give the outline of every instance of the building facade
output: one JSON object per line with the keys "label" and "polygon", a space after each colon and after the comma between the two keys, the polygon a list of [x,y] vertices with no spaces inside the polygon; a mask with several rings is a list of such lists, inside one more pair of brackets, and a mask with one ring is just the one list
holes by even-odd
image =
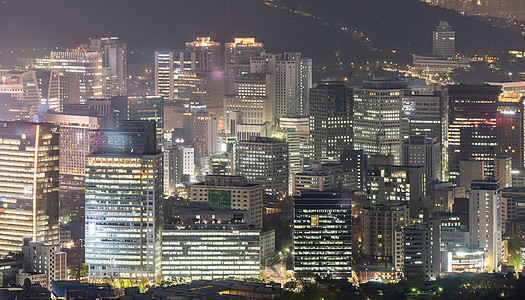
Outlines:
{"label": "building facade", "polygon": [[288,182],[289,178],[288,171],[289,164],[288,159],[288,146],[286,142],[278,139],[259,137],[254,137],[249,140],[239,141],[236,147],[236,175],[242,176],[246,177],[247,181],[249,182],[263,185],[265,193],[271,195],[286,195],[288,192]]}
{"label": "building facade", "polygon": [[0,189],[0,196],[2,204],[2,210],[0,214],[0,255],[6,255],[10,252],[18,252],[22,250],[24,237],[31,237],[33,242],[42,242],[52,244],[58,244],[59,232],[58,224],[59,212],[59,134],[57,126],[49,123],[0,122]]}
{"label": "building facade", "polygon": [[359,150],[363,150],[366,154],[387,155],[393,155],[395,164],[400,164],[401,160],[401,148],[402,140],[401,125],[402,99],[408,91],[406,82],[399,80],[373,80],[364,82],[362,88],[355,88],[354,93],[354,149]]}
{"label": "building facade", "polygon": [[305,192],[298,196],[294,197],[293,253],[294,259],[294,271],[310,271],[321,276],[326,276],[334,278],[350,278],[352,273],[351,264],[352,257],[351,216],[351,199],[343,197],[341,193],[327,192]]}
{"label": "building facade", "polygon": [[486,271],[497,271],[503,258],[502,223],[502,208],[501,191],[499,187],[499,182],[495,181],[484,181],[474,180],[471,186],[471,192],[469,200],[469,218],[470,240],[470,245],[476,247],[484,249],[486,254]]}
{"label": "building facade", "polygon": [[310,158],[310,162],[319,164],[322,163],[339,162],[341,153],[345,149],[351,149],[353,139],[352,124],[352,111],[353,105],[352,90],[348,88],[342,83],[331,82],[319,84],[310,90],[310,147],[311,151]]}

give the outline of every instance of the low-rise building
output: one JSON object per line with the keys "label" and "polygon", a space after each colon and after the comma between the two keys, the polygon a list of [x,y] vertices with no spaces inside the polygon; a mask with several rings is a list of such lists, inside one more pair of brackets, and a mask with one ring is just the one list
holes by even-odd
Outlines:
{"label": "low-rise building", "polygon": [[249,224],[253,225],[257,228],[262,228],[262,207],[263,189],[262,185],[258,184],[247,183],[246,177],[238,176],[233,176],[221,175],[215,176],[207,175],[204,182],[195,184],[190,187],[190,197],[192,203],[209,203],[215,206],[227,209],[242,210],[246,210],[250,212],[249,220]]}
{"label": "low-rise building", "polygon": [[298,196],[302,191],[329,191],[334,189],[335,182],[334,175],[332,172],[325,170],[314,170],[309,170],[298,173],[292,175],[293,184],[292,188],[292,192],[294,196]]}
{"label": "low-rise building", "polygon": [[231,210],[196,207],[180,207],[173,212],[175,217],[168,220],[162,233],[162,277],[167,278],[189,280],[196,280],[203,279],[207,280],[256,277],[260,275],[260,230],[248,225],[249,212],[241,210]]}
{"label": "low-rise building", "polygon": [[28,273],[41,273],[46,274],[47,283],[43,287],[49,288],[51,285],[51,281],[56,280],[67,280],[67,252],[62,252],[58,246],[48,245],[40,243],[31,242],[29,238],[24,238],[24,246],[22,247],[22,251],[24,258],[24,270]]}

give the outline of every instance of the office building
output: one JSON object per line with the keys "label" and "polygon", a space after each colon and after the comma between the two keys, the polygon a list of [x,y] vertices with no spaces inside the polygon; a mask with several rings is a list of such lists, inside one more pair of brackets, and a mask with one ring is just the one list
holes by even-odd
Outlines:
{"label": "office building", "polygon": [[266,194],[274,196],[285,196],[288,192],[288,182],[289,178],[288,169],[289,165],[288,158],[288,146],[286,142],[278,139],[261,137],[253,137],[249,140],[239,141],[236,147],[236,154],[235,171],[237,175],[246,177],[248,182],[260,184],[264,186],[264,190]]}
{"label": "office building", "polygon": [[423,218],[431,213],[420,208],[419,202],[426,194],[426,187],[425,170],[423,167],[403,166],[379,165],[369,166],[368,172],[367,191],[367,196],[370,203],[375,204],[385,203],[393,201],[400,201],[406,204],[410,212],[410,218]]}
{"label": "office building", "polygon": [[524,99],[522,93],[513,93],[505,92],[499,95],[496,118],[496,126],[499,128],[498,133],[498,155],[508,156],[512,159],[512,168],[523,167],[524,165],[524,130],[524,120],[523,107]]}
{"label": "office building", "polygon": [[511,188],[506,188],[502,190],[502,219],[503,229],[505,233],[507,230],[507,225],[511,220],[521,219],[525,217],[525,189],[522,187],[513,187]]}
{"label": "office building", "polygon": [[163,161],[164,165],[164,194],[172,196],[176,194],[178,187],[184,183],[189,183],[195,181],[195,165],[194,148],[184,145],[174,145],[172,146],[168,146],[164,151]]}
{"label": "office building", "polygon": [[351,218],[351,199],[343,197],[341,193],[327,192],[304,192],[299,196],[294,197],[293,253],[294,261],[294,272],[310,271],[323,277],[327,276],[333,278],[350,278],[352,273],[351,264],[352,255]]}
{"label": "office building", "polygon": [[176,104],[181,106],[200,105],[205,105],[222,116],[222,101],[224,94],[224,73],[222,70],[222,57],[220,49],[220,43],[214,42],[208,37],[199,37],[196,41],[187,42],[184,50],[175,51],[171,50],[155,52],[155,95],[162,97],[167,104]]}
{"label": "office building", "polygon": [[185,45],[186,50],[191,51],[192,59],[192,64],[191,69],[195,70],[218,71],[223,70],[223,63],[221,51],[221,47],[220,43],[212,41],[210,37],[197,37],[196,41],[186,42]]}
{"label": "office building", "polygon": [[177,104],[188,107],[189,106],[199,106],[204,105],[210,110],[216,112],[222,116],[224,92],[224,73],[221,71],[199,71],[190,70],[186,71],[180,71],[176,78],[177,90]]}
{"label": "office building", "polygon": [[85,101],[91,98],[100,98],[104,97],[104,92],[103,87],[104,83],[103,72],[103,64],[101,54],[100,52],[92,51],[79,47],[78,49],[68,49],[60,51],[51,51],[50,57],[51,61],[51,69],[58,71],[60,75],[79,78],[80,100]]}
{"label": "office building", "polygon": [[47,105],[49,110],[56,111],[60,111],[60,76],[57,70],[36,70],[36,74],[37,84],[40,96],[40,104]]}
{"label": "office building", "polygon": [[471,182],[475,180],[482,180],[486,178],[485,172],[486,170],[485,165],[485,161],[479,160],[461,160],[460,163],[460,168],[459,186],[464,187],[468,190],[470,190]]}
{"label": "office building", "polygon": [[[487,86],[450,85],[448,92],[449,119],[448,124],[448,154],[450,179],[456,182],[459,175],[459,163],[462,158],[461,149],[461,131],[478,126],[492,127],[496,125],[498,99],[501,92],[501,87],[497,86]],[[493,145],[484,145],[484,147],[477,147],[473,146],[471,153],[475,154],[477,150],[492,151],[489,147],[497,148]],[[477,136],[470,130],[470,134],[466,136]],[[493,143],[493,141],[485,141],[483,142]]]}
{"label": "office building", "polygon": [[[455,213],[437,212],[428,221],[428,229],[430,232],[429,240],[432,248],[432,255],[430,258],[433,263],[439,263],[439,268],[438,273],[450,272],[448,266],[451,264],[452,258],[449,253],[453,253],[457,251],[463,251],[469,248],[470,242],[468,226],[462,225],[459,215]],[[434,277],[436,274],[434,271]]]}
{"label": "office building", "polygon": [[[275,102],[274,77],[270,74],[263,74],[252,73],[239,76],[234,81],[232,94],[225,95],[224,104],[224,112],[226,124],[230,127],[232,120],[237,120],[234,116],[233,112],[239,112],[242,122],[246,124],[262,124],[266,122],[273,122],[275,117],[274,110]],[[230,128],[230,133],[233,133]]]}
{"label": "office building", "polygon": [[59,76],[59,86],[60,92],[59,96],[60,110],[62,112],[64,105],[80,103],[80,81],[78,77],[66,76]]}
{"label": "office building", "polygon": [[370,260],[375,262],[384,263],[392,268],[397,272],[402,271],[404,264],[402,231],[409,225],[409,214],[406,202],[396,201],[391,201],[380,204],[373,204],[363,208],[362,221],[362,253]]}
{"label": "office building", "polygon": [[318,85],[310,90],[310,147],[311,151],[310,158],[310,163],[322,163],[339,162],[341,153],[345,149],[352,149],[353,134],[352,129],[352,111],[353,105],[352,90],[346,87],[343,83],[335,82],[325,82]]}
{"label": "office building", "polygon": [[268,138],[272,137],[275,128],[273,124],[269,122],[266,122],[262,124],[245,124],[241,123],[236,125],[236,131],[237,141],[249,140],[255,137],[264,137]]}
{"label": "office building", "polygon": [[333,173],[327,170],[318,170],[314,169],[312,170],[308,170],[298,173],[293,174],[292,177],[293,186],[292,187],[292,194],[295,196],[299,196],[302,192],[307,191],[330,191],[334,190],[335,186],[335,177]]}
{"label": "office building", "polygon": [[261,57],[251,60],[251,65],[250,69],[251,73],[272,74],[275,81],[275,103],[273,115],[277,118],[288,116],[307,116],[309,113],[309,101],[308,101],[310,90],[312,86],[312,60],[308,58],[302,57],[301,53],[286,52],[282,54],[261,54]]}
{"label": "office building", "polygon": [[33,242],[42,242],[52,244],[58,244],[59,192],[59,135],[57,126],[49,123],[7,122],[1,122],[0,127],[0,195],[3,210],[0,214],[0,255],[6,255],[10,252],[18,252],[22,250],[24,237],[31,237]]}
{"label": "office building", "polygon": [[21,117],[29,121],[33,120],[34,116],[38,114],[38,105],[41,104],[41,100],[36,71],[26,71],[4,70],[0,70],[0,95],[9,97],[20,101],[20,106],[26,106],[29,113]]}
{"label": "office building", "polygon": [[497,271],[503,258],[502,223],[502,208],[501,191],[499,187],[499,182],[495,181],[490,181],[474,180],[471,185],[471,192],[469,200],[469,219],[470,241],[470,246],[481,248],[485,250],[486,258],[486,271],[490,272]]}
{"label": "office building", "polygon": [[432,56],[427,56],[413,55],[413,62],[414,70],[419,71],[427,75],[434,74],[448,74],[452,72],[457,69],[470,69],[470,61],[468,57],[462,57],[459,59],[455,59],[443,58]]}
{"label": "office building", "polygon": [[195,150],[195,155],[212,155],[216,154],[217,150],[217,136],[218,122],[217,115],[213,113],[196,113],[193,117],[193,142]]}
{"label": "office building", "polygon": [[409,93],[406,82],[398,79],[394,80],[378,80],[364,81],[362,87],[354,89],[354,149],[359,150],[363,150],[366,154],[393,155],[395,164],[401,164],[401,147],[402,141],[401,122],[402,100],[405,94]]}
{"label": "office building", "polygon": [[500,136],[499,132],[501,128],[493,126],[493,124],[474,125],[473,127],[465,127],[460,130],[460,149],[459,154],[462,160],[472,160],[483,161],[484,165],[484,175],[490,177],[494,177],[494,160],[498,153],[498,139]]}
{"label": "office building", "polygon": [[433,32],[433,55],[438,57],[447,59],[452,58],[456,56],[455,45],[455,32],[451,26],[445,21],[440,21],[438,25]]}
{"label": "office building", "polygon": [[156,138],[156,127],[154,122],[150,121],[120,121],[119,124],[118,129],[112,130],[101,129],[94,131],[94,153],[109,153],[116,154],[120,153],[125,154],[130,153],[140,155],[150,153],[156,153],[158,148]]}
{"label": "office building", "polygon": [[254,37],[248,37],[246,38],[234,38],[234,41],[229,43],[225,43],[225,90],[226,94],[230,94],[234,93],[234,81],[242,75],[250,73],[250,61],[260,56],[264,51],[264,44],[260,42],[256,42]]}
{"label": "office building", "polygon": [[245,210],[249,211],[247,223],[258,229],[262,229],[262,209],[263,187],[259,184],[248,183],[245,177],[237,176],[223,176],[209,175],[205,177],[205,182],[194,184],[190,186],[190,197],[192,202],[210,203],[212,205],[227,209]]}
{"label": "office building", "polygon": [[164,140],[164,101],[162,97],[152,96],[144,96],[140,97],[128,97],[128,119],[131,120],[154,121],[156,125],[157,134],[157,138],[159,149]]}
{"label": "office building", "polygon": [[127,45],[119,42],[118,37],[110,37],[108,38],[90,38],[90,45],[89,50],[100,53],[102,63],[103,79],[103,93],[104,97],[109,97],[121,95],[126,95],[127,85]]}
{"label": "office building", "polygon": [[358,150],[344,149],[342,154],[340,163],[343,167],[343,171],[350,175],[350,187],[363,191],[366,190],[367,166],[367,155],[365,155],[363,150]]}
{"label": "office building", "polygon": [[432,181],[427,184],[428,191],[428,195],[432,198],[433,204],[433,212],[452,212],[454,201],[454,199],[459,198],[465,198],[465,186],[454,186],[452,182],[440,182]]}
{"label": "office building", "polygon": [[441,145],[436,138],[429,138],[425,135],[412,135],[403,143],[402,160],[402,165],[411,166],[423,166],[425,169],[426,180],[442,180],[442,158],[443,158]]}
{"label": "office building", "polygon": [[59,126],[60,166],[60,193],[61,205],[72,205],[80,207],[84,207],[85,179],[85,169],[87,162],[87,156],[93,152],[93,130],[98,129],[100,125],[100,119],[95,116],[87,114],[86,115],[76,114],[54,113],[49,112],[46,117],[47,121]]}
{"label": "office building", "polygon": [[24,260],[24,271],[28,272],[46,274],[47,280],[45,287],[49,289],[51,286],[51,281],[67,280],[68,277],[67,272],[67,253],[60,251],[59,247],[55,245],[46,245],[42,243],[31,242],[31,238],[24,238],[24,243],[22,249]]}
{"label": "office building", "polygon": [[260,277],[260,230],[248,227],[248,217],[246,211],[189,207],[175,209],[176,218],[168,220],[162,233],[162,277],[172,279],[195,280],[208,280]]}
{"label": "office building", "polygon": [[288,130],[288,132],[296,132],[295,138],[294,143],[292,141],[287,139],[288,144],[295,144],[290,147],[294,147],[294,151],[290,151],[290,174],[301,171],[310,164],[310,138],[309,117],[283,117],[279,119],[279,127],[284,130]]}
{"label": "office building", "polygon": [[430,138],[435,138],[439,142],[445,140],[445,134],[447,114],[445,107],[446,98],[444,96],[445,92],[434,87],[430,86],[409,86],[410,90],[409,94],[403,97],[402,126],[402,133],[403,139],[407,139],[412,135],[425,135]]}
{"label": "office building", "polygon": [[174,81],[175,72],[174,67],[174,55],[173,51],[159,51],[155,53],[155,96],[162,97],[166,103],[173,103],[175,98]]}
{"label": "office building", "polygon": [[430,280],[435,280],[441,272],[441,263],[440,242],[439,238],[435,238],[434,232],[427,224],[417,223],[404,229],[404,271],[404,276],[408,278],[419,278],[423,277]]}
{"label": "office building", "polygon": [[129,121],[122,124],[119,131],[99,131],[95,136],[95,149],[94,154],[89,155],[86,170],[85,223],[86,230],[85,255],[88,268],[88,277],[90,281],[100,281],[115,277],[154,280],[161,275],[161,257],[160,253],[161,231],[163,220],[162,212],[163,190],[163,169],[162,154],[157,152],[155,123]]}
{"label": "office building", "polygon": [[483,273],[485,270],[485,266],[487,262],[485,255],[485,250],[478,248],[462,248],[464,249],[459,249],[448,252],[448,257],[447,272],[454,273]]}
{"label": "office building", "polygon": [[503,188],[512,187],[512,158],[507,156],[498,156],[494,158],[494,179],[500,182],[500,187]]}
{"label": "office building", "polygon": [[4,94],[0,93],[0,120],[5,121],[33,121],[32,114],[32,110],[30,106],[26,103],[17,99],[17,98],[10,94]]}

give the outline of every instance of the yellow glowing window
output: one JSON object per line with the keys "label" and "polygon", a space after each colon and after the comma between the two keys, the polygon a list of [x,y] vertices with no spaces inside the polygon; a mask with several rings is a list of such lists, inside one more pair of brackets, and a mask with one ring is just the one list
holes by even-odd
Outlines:
{"label": "yellow glowing window", "polygon": [[311,218],[311,227],[318,227],[319,225],[319,216],[317,215],[312,215]]}

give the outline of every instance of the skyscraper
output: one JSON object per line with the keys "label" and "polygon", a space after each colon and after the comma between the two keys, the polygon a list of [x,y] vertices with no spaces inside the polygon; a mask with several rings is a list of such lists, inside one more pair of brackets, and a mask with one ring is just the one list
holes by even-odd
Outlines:
{"label": "skyscraper", "polygon": [[10,251],[14,252],[21,251],[24,237],[31,237],[33,242],[45,242],[53,245],[58,243],[59,191],[59,139],[57,126],[49,123],[0,122],[0,189],[0,200],[2,207],[0,214],[0,255],[7,255]]}
{"label": "skyscraper", "polygon": [[401,146],[402,142],[401,125],[402,98],[408,93],[406,82],[398,79],[393,79],[389,80],[378,80],[364,81],[362,87],[354,89],[354,149],[358,150],[362,150],[367,154],[393,155],[395,164],[400,164],[401,160]]}
{"label": "skyscraper", "polygon": [[127,49],[126,44],[120,43],[119,44],[118,37],[111,37],[107,38],[90,38],[91,43],[89,49],[92,51],[99,52],[102,60],[103,76],[103,93],[104,97],[109,97],[121,95],[125,95],[127,87],[126,85],[127,77]]}
{"label": "skyscraper", "polygon": [[301,53],[286,52],[282,54],[261,54],[261,57],[251,59],[250,64],[250,73],[272,74],[275,81],[274,85],[275,91],[275,105],[273,114],[277,118],[288,116],[307,116],[309,111],[308,106],[309,91],[312,86],[312,61],[310,58],[302,57]]}
{"label": "skyscraper", "polygon": [[524,144],[524,115],[523,111],[524,107],[524,97],[519,93],[502,93],[498,99],[498,103],[496,119],[496,126],[499,128],[498,147],[499,145],[498,154],[508,156],[512,158],[512,166],[515,168],[524,166],[524,155],[525,151]]}
{"label": "skyscraper", "polygon": [[262,124],[266,122],[273,122],[275,118],[274,112],[275,102],[274,75],[269,74],[250,73],[241,76],[233,81],[234,90],[232,95],[226,95],[224,102],[224,112],[226,124],[230,125],[234,115],[233,112],[240,112],[242,123],[249,124]]}
{"label": "skyscraper", "polygon": [[438,25],[433,32],[433,55],[442,58],[452,58],[456,56],[455,47],[455,32],[451,26],[445,21],[440,21]]}
{"label": "skyscraper", "polygon": [[193,117],[193,128],[194,132],[193,137],[195,152],[198,155],[211,155],[216,154],[217,150],[217,130],[218,124],[217,115],[212,113],[196,113]]}
{"label": "skyscraper", "polygon": [[465,127],[460,130],[460,160],[472,160],[483,161],[484,169],[484,174],[489,178],[493,178],[494,174],[494,159],[498,154],[498,141],[500,128],[495,126],[493,124],[485,124],[475,125],[472,127]]}
{"label": "skyscraper", "polygon": [[59,88],[60,92],[59,96],[60,110],[62,112],[64,105],[72,104],[76,104],[80,103],[80,82],[78,77],[66,76],[59,76]]}
{"label": "skyscraper", "polygon": [[436,138],[439,143],[446,139],[445,136],[446,129],[447,111],[445,105],[447,100],[443,95],[444,92],[439,90],[433,90],[433,87],[410,87],[410,92],[403,97],[402,126],[402,131],[403,139],[407,139],[411,135],[425,135],[430,138]]}
{"label": "skyscraper", "polygon": [[90,98],[101,98],[104,96],[103,83],[103,64],[101,54],[100,52],[92,51],[79,47],[78,49],[67,49],[63,51],[51,51],[51,69],[56,70],[62,75],[67,76],[79,77],[80,97],[80,101],[85,101]]}
{"label": "skyscraper", "polygon": [[343,197],[341,193],[327,192],[302,192],[300,196],[294,197],[294,214],[293,237],[294,253],[294,271],[310,271],[316,274],[337,278],[350,278],[352,273],[351,268],[352,251],[351,246],[352,239],[351,220],[351,199]]}
{"label": "skyscraper", "polygon": [[426,180],[435,180],[437,179],[442,180],[442,157],[443,159],[441,143],[437,142],[437,138],[429,138],[425,135],[411,135],[403,144],[402,161],[402,165],[411,166],[422,166],[425,168]]}
{"label": "skyscraper", "polygon": [[340,156],[343,150],[352,148],[352,113],[353,105],[352,90],[346,87],[343,83],[337,82],[325,82],[318,85],[310,90],[310,145],[311,153],[310,158],[312,163],[339,162]]}
{"label": "skyscraper", "polygon": [[99,128],[101,120],[97,117],[89,114],[83,114],[48,113],[46,117],[47,121],[59,126],[60,164],[60,191],[61,205],[67,206],[72,205],[76,207],[84,207],[85,180],[85,168],[88,160],[87,156],[93,152],[93,130]]}
{"label": "skyscraper", "polygon": [[482,248],[486,251],[486,271],[492,272],[497,270],[503,258],[502,221],[501,192],[498,181],[488,181],[474,180],[471,186],[471,193],[469,203],[469,218],[470,240],[470,246]]}
{"label": "skyscraper", "polygon": [[156,125],[157,135],[157,139],[159,147],[163,144],[164,138],[164,101],[162,97],[152,96],[144,96],[140,97],[128,97],[128,115],[127,119],[132,120],[154,121]]}
{"label": "skyscraper", "polygon": [[[393,201],[400,201],[406,204],[410,212],[410,217],[415,218],[424,218],[421,210],[419,206],[419,202],[426,194],[426,189],[425,168],[421,167],[400,166],[380,165],[370,166],[368,172],[367,193],[368,199],[371,204],[376,204],[385,203]],[[427,211],[427,217],[429,212]]]}
{"label": "skyscraper", "polygon": [[373,261],[383,263],[391,267],[396,272],[402,271],[403,265],[403,255],[402,234],[403,230],[409,223],[409,215],[406,203],[398,201],[392,201],[381,204],[370,205],[363,208],[362,223],[362,253],[369,259]]}
{"label": "skyscraper", "polygon": [[89,281],[99,281],[112,277],[156,280],[161,274],[161,255],[160,251],[161,231],[163,223],[162,211],[163,179],[163,169],[162,154],[157,152],[154,123],[152,129],[141,122],[136,124],[129,120],[120,128],[124,138],[120,139],[118,133],[101,135],[107,137],[102,144],[96,143],[95,154],[89,155],[86,170],[86,248],[85,253]]}
{"label": "skyscraper", "polygon": [[264,51],[264,44],[260,42],[256,42],[254,37],[248,37],[246,38],[234,38],[234,41],[230,43],[225,43],[225,88],[226,94],[232,94],[234,91],[233,81],[241,75],[250,73],[250,60],[260,56]]}
{"label": "skyscraper", "polygon": [[488,126],[495,126],[496,122],[497,106],[498,98],[501,92],[501,86],[479,86],[454,85],[449,86],[448,99],[449,112],[448,133],[448,145],[449,175],[451,180],[455,180],[459,175],[459,162],[461,158],[461,131],[465,129],[481,125]]}
{"label": "skyscraper", "polygon": [[164,195],[175,195],[177,191],[177,186],[184,182],[188,183],[194,181],[195,173],[195,165],[194,148],[183,145],[175,145],[169,146],[164,150],[163,162],[164,164]]}
{"label": "skyscraper", "polygon": [[289,178],[288,171],[288,146],[286,142],[278,139],[259,137],[254,137],[250,140],[238,141],[236,149],[236,175],[245,176],[248,182],[252,183],[263,184],[265,193],[271,195],[286,195],[288,192],[288,182]]}
{"label": "skyscraper", "polygon": [[177,86],[177,104],[185,106],[197,106],[204,105],[209,109],[222,114],[224,93],[224,76],[223,72],[217,70],[213,71],[199,70],[197,71],[191,70],[181,71],[177,74],[175,82]]}
{"label": "skyscraper", "polygon": [[174,83],[174,77],[175,73],[174,66],[174,51],[160,51],[155,53],[155,95],[163,98],[165,102],[169,103],[173,102],[175,98]]}
{"label": "skyscraper", "polygon": [[212,41],[210,37],[197,37],[196,41],[186,42],[185,48],[191,52],[191,61],[192,63],[191,70],[219,71],[223,69],[223,62],[221,52],[221,47],[220,43]]}

